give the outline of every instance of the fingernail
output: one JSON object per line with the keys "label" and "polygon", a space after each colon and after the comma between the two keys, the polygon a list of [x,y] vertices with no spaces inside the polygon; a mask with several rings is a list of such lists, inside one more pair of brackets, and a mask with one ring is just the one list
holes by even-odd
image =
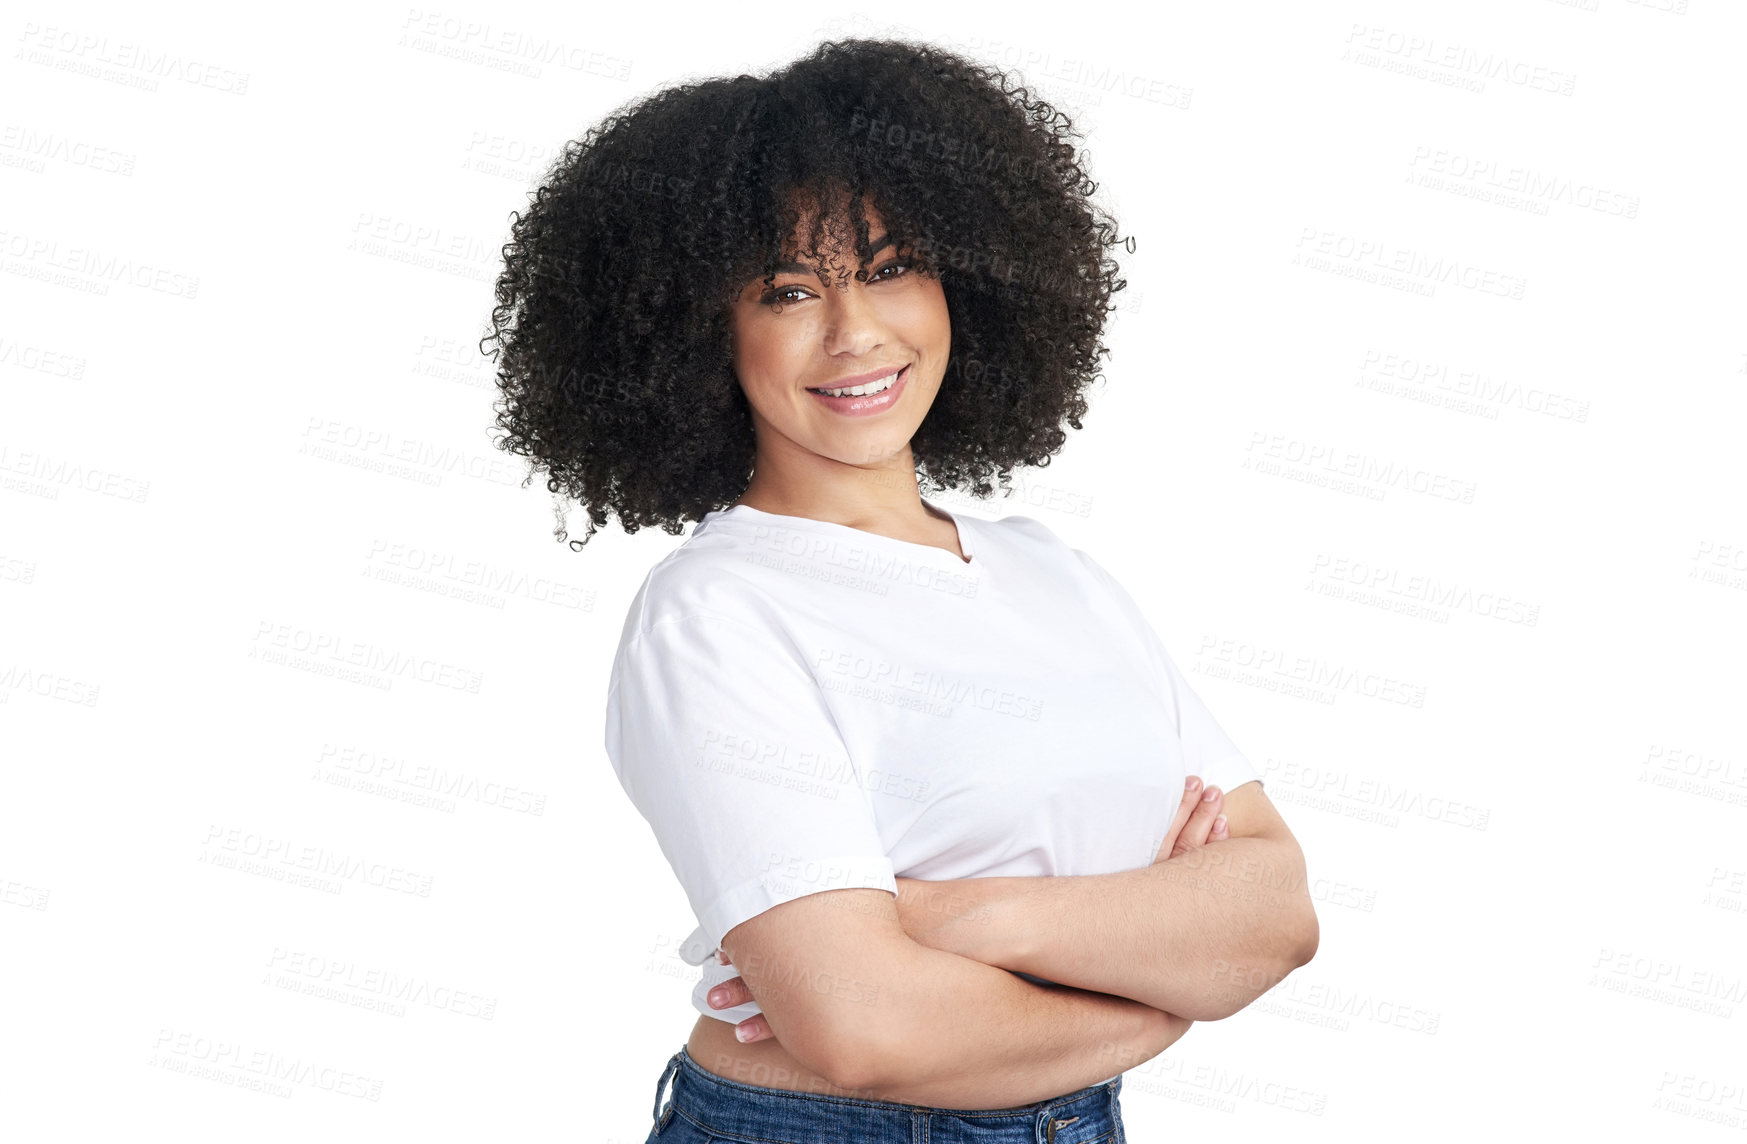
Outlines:
{"label": "fingernail", "polygon": [[1209,787],[1203,797],[1204,801],[1211,801],[1218,797],[1219,792],[1217,787]]}
{"label": "fingernail", "polygon": [[752,1031],[742,1026],[736,1026],[736,1038],[742,1042],[748,1041],[752,1035]]}
{"label": "fingernail", "polygon": [[723,1005],[727,1000],[727,990],[723,987],[718,987],[711,990],[708,995],[708,1001],[714,1005]]}
{"label": "fingernail", "polygon": [[1213,828],[1214,832],[1224,832],[1227,826],[1227,820],[1225,815],[1221,814],[1214,821]]}
{"label": "fingernail", "polygon": [[1197,776],[1190,776],[1187,781],[1186,788],[1190,794],[1201,788],[1201,779]]}

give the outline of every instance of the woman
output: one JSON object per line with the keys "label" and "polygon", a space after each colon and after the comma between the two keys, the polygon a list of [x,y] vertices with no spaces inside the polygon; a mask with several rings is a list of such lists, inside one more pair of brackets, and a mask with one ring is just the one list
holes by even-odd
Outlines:
{"label": "woman", "polygon": [[568,149],[515,227],[494,311],[506,446],[549,471],[548,487],[586,505],[590,538],[612,510],[626,530],[699,522],[687,541],[655,566],[632,602],[615,658],[606,714],[606,751],[629,798],[649,822],[700,923],[685,957],[707,968],[693,1001],[701,1017],[658,1081],[651,1140],[832,1140],[1121,1141],[1120,1072],[1165,1050],[1196,1020],[1229,1016],[1313,955],[1317,935],[1298,846],[1262,793],[1257,774],[1191,690],[1128,594],[1097,564],[1034,520],[960,518],[923,498],[918,480],[985,498],[1020,465],[1045,466],[1084,412],[1116,276],[1116,228],[1092,206],[1067,119],[993,72],[937,48],[891,41],[831,42],[777,73],[687,83],[620,110]]}

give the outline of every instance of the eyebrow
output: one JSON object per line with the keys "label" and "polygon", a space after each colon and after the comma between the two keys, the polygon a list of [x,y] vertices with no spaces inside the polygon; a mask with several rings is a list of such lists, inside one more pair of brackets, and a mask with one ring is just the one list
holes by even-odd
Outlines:
{"label": "eyebrow", "polygon": [[[774,273],[779,274],[791,273],[796,274],[814,274],[813,268],[797,262],[779,263],[775,268]],[[877,239],[870,239],[869,259],[887,247],[894,243],[889,233]]]}

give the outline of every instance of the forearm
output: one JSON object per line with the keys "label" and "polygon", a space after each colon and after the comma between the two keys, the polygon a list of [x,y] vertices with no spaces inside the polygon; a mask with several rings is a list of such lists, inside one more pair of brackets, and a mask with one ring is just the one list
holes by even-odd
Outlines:
{"label": "forearm", "polygon": [[1100,1082],[1161,1053],[1193,1023],[1129,999],[1065,986],[1041,986],[992,965],[914,944],[914,954],[882,982],[878,1005],[877,1060],[866,1062],[865,1072],[852,1078],[871,1098],[952,1108],[1005,1108],[1039,1101]]}
{"label": "forearm", "polygon": [[968,902],[971,916],[957,924],[960,954],[1079,988],[1113,994],[1197,1020],[1217,1020],[1239,1011],[1311,957],[1317,942],[1317,923],[1308,890],[1302,853],[1295,843],[1262,837],[1243,837],[1208,844],[1161,863],[1109,875],[963,879],[952,884],[950,896]]}

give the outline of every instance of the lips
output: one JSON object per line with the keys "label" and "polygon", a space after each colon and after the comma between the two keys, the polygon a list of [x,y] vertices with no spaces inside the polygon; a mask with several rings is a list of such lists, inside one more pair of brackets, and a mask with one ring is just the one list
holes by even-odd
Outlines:
{"label": "lips", "polygon": [[[831,396],[817,388],[808,391],[831,412],[849,416],[863,416],[881,412],[895,404],[906,386],[910,367],[906,365],[897,371],[895,379],[877,392]],[[832,389],[847,385],[850,389],[876,384],[892,374],[872,374],[863,379],[845,379]]]}
{"label": "lips", "polygon": [[900,373],[905,366],[889,366],[883,369],[843,378],[824,386],[808,387],[813,392],[838,391],[863,387]]}
{"label": "lips", "polygon": [[896,382],[900,370],[892,372],[877,380],[851,386],[818,388],[812,391],[830,397],[847,397],[870,396],[882,392]]}

